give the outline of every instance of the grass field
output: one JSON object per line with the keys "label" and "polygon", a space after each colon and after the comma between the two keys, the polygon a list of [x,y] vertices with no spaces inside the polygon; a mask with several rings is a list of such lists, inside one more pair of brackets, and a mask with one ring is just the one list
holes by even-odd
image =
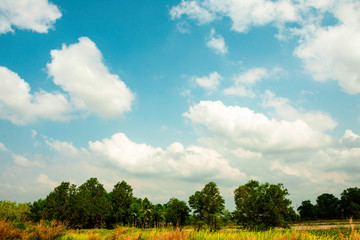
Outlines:
{"label": "grass field", "polygon": [[226,228],[217,232],[211,232],[204,230],[197,232],[190,228],[186,228],[182,230],[164,229],[143,229],[120,227],[113,230],[106,230],[102,229],[92,230],[71,230],[59,239],[108,239],[122,239],[126,240],[135,239],[161,239],[165,240],[174,239],[187,239],[202,240],[211,239],[252,240],[274,239],[279,240],[331,240],[352,239],[360,240],[360,233],[357,229],[356,225],[360,223],[359,221],[355,221],[350,224],[346,221],[320,221],[318,222],[305,222],[295,224],[292,229],[285,230],[281,229],[277,229],[268,231],[257,232],[247,231],[231,228]]}
{"label": "grass field", "polygon": [[357,226],[360,222],[356,221],[350,223],[346,221],[330,221],[308,222],[297,223],[290,229],[278,229],[258,232],[246,231],[234,228],[224,228],[220,231],[216,232],[210,232],[206,230],[202,230],[198,232],[189,227],[185,228],[181,230],[177,229],[164,228],[156,229],[142,229],[126,227],[120,227],[111,230],[103,229],[79,230],[66,229],[65,226],[58,223],[53,223],[50,225],[43,223],[35,224],[27,223],[27,226],[21,226],[20,228],[12,223],[2,220],[0,223],[0,239],[41,239],[78,240],[93,240],[102,239],[113,240],[117,239],[124,240],[143,240],[147,239],[152,240],[168,240],[173,239],[186,240],[184,239],[205,240],[225,239],[232,240],[262,240],[266,239],[281,240],[349,240],[360,240],[360,233]]}

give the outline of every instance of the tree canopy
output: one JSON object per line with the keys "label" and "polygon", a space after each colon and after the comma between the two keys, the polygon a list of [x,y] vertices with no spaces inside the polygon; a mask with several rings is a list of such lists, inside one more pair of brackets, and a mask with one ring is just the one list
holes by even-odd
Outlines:
{"label": "tree canopy", "polygon": [[214,182],[210,182],[204,186],[204,188],[200,191],[196,191],[195,194],[189,197],[189,203],[190,207],[194,210],[193,216],[196,222],[200,223],[199,228],[203,221],[209,226],[211,231],[219,229],[220,218],[222,213],[225,208],[225,202],[223,198],[220,194],[220,192],[217,186]]}
{"label": "tree canopy", "polygon": [[288,191],[281,183],[276,185],[267,183],[261,184],[257,181],[251,180],[244,185],[239,186],[234,192],[234,196],[236,207],[234,214],[235,220],[246,228],[255,229],[267,229],[273,227],[287,227],[295,213],[291,206],[291,201],[287,199]]}

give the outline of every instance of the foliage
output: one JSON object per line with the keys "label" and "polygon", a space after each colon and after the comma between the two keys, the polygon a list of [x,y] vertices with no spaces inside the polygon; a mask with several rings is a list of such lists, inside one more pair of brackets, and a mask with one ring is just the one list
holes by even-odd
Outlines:
{"label": "foliage", "polygon": [[4,219],[21,221],[25,221],[28,217],[30,213],[30,208],[29,204],[25,203],[18,203],[10,201],[0,201],[0,219]]}
{"label": "foliage", "polygon": [[91,178],[79,187],[75,196],[74,205],[74,209],[76,213],[75,223],[80,225],[84,228],[91,228],[105,226],[105,222],[110,213],[110,206],[106,191],[101,183],[100,184],[96,178]]}
{"label": "foliage", "polygon": [[290,219],[294,213],[293,209],[290,207],[291,201],[286,198],[288,191],[281,183],[276,185],[267,183],[261,184],[257,181],[251,179],[247,184],[239,186],[234,192],[235,196],[236,209],[234,213],[235,219],[246,228],[263,230],[275,227],[287,227],[291,221]]}
{"label": "foliage", "polygon": [[109,193],[109,197],[111,204],[112,211],[111,216],[111,222],[116,223],[114,224],[121,223],[124,225],[129,224],[129,222],[131,214],[131,210],[130,206],[131,206],[133,199],[133,190],[131,186],[129,185],[124,181],[123,181],[116,184],[113,189],[112,192]]}
{"label": "foliage", "polygon": [[53,221],[47,224],[43,221],[41,221],[35,225],[31,223],[24,223],[25,228],[20,228],[14,224],[14,222],[4,219],[0,221],[0,239],[32,239],[51,240],[55,239],[61,236],[65,233],[65,226],[59,222]]}
{"label": "foliage", "polygon": [[316,202],[316,214],[319,219],[332,219],[339,218],[340,214],[339,203],[339,199],[334,196],[333,194],[325,193],[317,197]]}
{"label": "foliage", "polygon": [[189,204],[192,209],[194,209],[193,216],[193,220],[196,225],[198,230],[199,230],[204,222],[210,227],[210,231],[217,230],[220,228],[220,219],[223,211],[225,207],[223,198],[220,194],[220,192],[217,186],[214,182],[210,182],[204,186],[204,188],[200,191],[196,191],[195,194],[189,197]]}
{"label": "foliage", "polygon": [[184,226],[189,216],[189,214],[190,210],[185,201],[181,201],[175,198],[171,198],[167,204],[166,203],[166,208],[165,217],[167,222],[172,224],[174,227],[179,226]]}
{"label": "foliage", "polygon": [[316,219],[316,209],[314,205],[312,204],[310,200],[305,200],[307,201],[302,201],[301,205],[297,208],[298,211],[300,215],[301,219],[306,220],[312,220]]}
{"label": "foliage", "polygon": [[342,211],[344,219],[345,218],[360,218],[360,189],[356,187],[354,188],[349,188],[343,191],[341,194],[340,206]]}

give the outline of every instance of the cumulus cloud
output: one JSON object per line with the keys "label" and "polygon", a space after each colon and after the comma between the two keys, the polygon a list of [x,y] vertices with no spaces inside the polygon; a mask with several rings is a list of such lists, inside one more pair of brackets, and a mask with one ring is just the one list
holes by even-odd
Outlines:
{"label": "cumulus cloud", "polygon": [[24,156],[16,154],[12,154],[12,157],[15,164],[19,166],[26,167],[35,166],[40,167],[43,165],[40,162],[36,161],[31,161],[29,160]]}
{"label": "cumulus cloud", "polygon": [[359,67],[360,59],[360,47],[358,43],[360,42],[360,2],[349,3],[349,1],[340,1],[335,11],[335,15],[341,22],[334,26],[325,27],[317,25],[313,25],[305,26],[304,30],[300,33],[301,41],[294,53],[298,57],[304,62],[305,69],[311,74],[316,81],[321,81],[336,80],[344,91],[350,94],[356,94],[360,92],[360,71]]}
{"label": "cumulus cloud", "polygon": [[[49,139],[45,139],[45,143],[52,149],[63,154],[67,156],[75,157],[79,155],[81,151],[76,148],[74,147],[72,143],[59,141],[60,140]],[[85,151],[84,148],[82,151]]]}
{"label": "cumulus cloud", "polygon": [[298,118],[305,122],[313,129],[323,132],[323,131],[332,130],[337,126],[337,121],[333,120],[331,116],[325,113],[318,111],[305,112],[301,112],[290,105],[289,99],[278,97],[270,91],[266,91],[263,101],[263,105],[267,108],[271,108],[274,109],[274,116],[280,119],[288,121],[296,121]]}
{"label": "cumulus cloud", "polygon": [[346,130],[343,136],[339,141],[340,143],[341,144],[347,148],[360,148],[360,136],[354,133],[352,130],[348,129],[349,130]]}
{"label": "cumulus cloud", "polygon": [[0,142],[0,151],[7,152],[8,150],[4,144]]}
{"label": "cumulus cloud", "polygon": [[303,120],[299,119],[291,121],[271,119],[261,113],[256,113],[250,109],[237,106],[226,106],[220,101],[202,101],[189,108],[191,109],[183,115],[194,123],[202,126],[208,131],[209,137],[202,139],[202,142],[213,146],[225,144],[228,148],[240,148],[256,152],[267,153],[284,152],[308,149],[314,149],[329,145],[332,141],[331,137],[317,130],[312,128]]}
{"label": "cumulus cloud", "polygon": [[222,78],[222,77],[217,71],[210,73],[209,76],[207,76],[199,77],[195,78],[195,82],[201,87],[205,89],[205,90],[212,91],[216,90],[219,85],[220,85],[220,81]]}
{"label": "cumulus cloud", "polygon": [[218,35],[215,33],[215,29],[212,29],[208,40],[206,44],[210,49],[211,49],[217,54],[223,55],[227,53],[228,51],[224,38],[222,36]]}
{"label": "cumulus cloud", "polygon": [[233,179],[232,180],[245,178],[245,174],[230,166],[228,161],[223,158],[220,154],[213,150],[197,146],[190,146],[186,148],[180,143],[176,142],[165,149],[159,148],[155,148],[149,145],[132,142],[124,133],[118,133],[113,135],[110,139],[107,138],[100,141],[89,142],[89,150],[96,158],[102,161],[109,162],[113,165],[130,173],[139,174],[170,176],[180,178],[185,180],[198,179],[196,180],[205,179]]}
{"label": "cumulus cloud", "polygon": [[[360,71],[358,66],[360,61],[360,49],[359,45],[360,37],[360,2],[356,0],[338,1],[331,0],[327,1],[302,1],[280,0],[275,1],[269,0],[226,0],[222,1],[212,0],[182,0],[180,4],[172,8],[170,12],[172,19],[180,19],[183,15],[196,20],[202,25],[225,17],[232,21],[232,30],[238,32],[246,32],[253,27],[259,26],[274,25],[279,29],[278,39],[285,39],[290,36],[295,36],[300,40],[293,54],[303,61],[305,70],[317,81],[323,82],[331,80],[337,81],[342,89],[348,94],[358,94],[360,90]],[[226,91],[227,94],[251,94],[250,90],[239,86]],[[323,20],[330,16],[334,19],[335,23],[329,23]]]}
{"label": "cumulus cloud", "polygon": [[65,120],[69,119],[69,115],[73,110],[71,105],[64,94],[58,93],[57,92],[51,93],[41,90],[32,94],[29,84],[22,79],[14,72],[5,67],[0,66],[0,118],[8,120],[15,124],[22,125],[38,119],[61,120]]}
{"label": "cumulus cloud", "polygon": [[206,9],[202,7],[195,1],[188,1],[182,0],[180,4],[174,7],[170,10],[170,14],[172,19],[177,19],[182,17],[182,15],[186,15],[191,19],[197,20],[200,24],[211,22],[214,18],[213,14],[212,14]]}
{"label": "cumulus cloud", "polygon": [[103,58],[101,53],[94,43],[88,37],[81,37],[77,43],[67,46],[64,44],[60,50],[51,50],[52,61],[47,64],[49,75],[53,77],[53,81],[68,93],[74,106],[79,110],[96,113],[105,118],[111,118],[122,115],[123,113],[131,110],[131,104],[134,98],[134,94],[129,89],[126,85],[117,75],[111,74],[103,62]]}
{"label": "cumulus cloud", "polygon": [[30,30],[41,33],[47,33],[49,29],[53,28],[53,26],[57,19],[59,19],[62,15],[60,11],[57,6],[47,0],[2,0],[0,3],[0,34],[14,31],[14,27],[19,29]]}
{"label": "cumulus cloud", "polygon": [[49,179],[49,177],[45,174],[40,174],[38,178],[37,177],[37,182],[40,183],[47,185],[52,189],[53,189],[59,185],[59,184]]}
{"label": "cumulus cloud", "polygon": [[243,97],[249,97],[254,98],[256,94],[252,91],[251,87],[255,84],[263,79],[268,78],[269,75],[267,70],[264,68],[252,68],[243,73],[234,76],[233,80],[234,84],[232,87],[223,90],[224,95],[235,95]]}
{"label": "cumulus cloud", "polygon": [[232,23],[232,30],[239,32],[246,32],[251,26],[262,26],[271,23],[279,25],[288,22],[295,22],[298,18],[298,14],[296,6],[289,0],[274,1],[266,0],[245,0],[241,1],[233,0],[225,0],[221,1],[213,0],[191,1],[183,1],[178,5],[173,7],[170,11],[171,19],[178,19],[185,15],[186,15],[191,19],[197,20],[201,25],[212,21],[218,18],[227,17],[231,19]]}

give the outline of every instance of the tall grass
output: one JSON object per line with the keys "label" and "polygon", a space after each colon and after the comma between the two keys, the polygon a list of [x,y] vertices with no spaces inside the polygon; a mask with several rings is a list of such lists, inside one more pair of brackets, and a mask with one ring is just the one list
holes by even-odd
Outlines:
{"label": "tall grass", "polygon": [[50,223],[42,222],[35,224],[27,222],[24,226],[17,226],[16,223],[4,219],[0,221],[0,239],[38,240],[51,240],[55,239],[64,240],[99,240],[103,239],[108,240],[185,240],[216,240],[220,239],[229,240],[315,240],[360,240],[360,233],[356,229],[351,219],[350,223],[351,229],[313,230],[276,230],[262,231],[258,232],[232,229],[226,229],[216,232],[211,232],[207,230],[197,231],[190,229],[142,229],[126,227],[118,227],[112,230],[102,229],[80,230],[67,230],[63,224],[54,221]]}
{"label": "tall grass", "polygon": [[334,231],[322,230],[316,232],[304,230],[303,231],[285,230],[286,231],[278,230],[273,230],[257,232],[253,231],[229,230],[224,230],[216,232],[212,232],[204,230],[198,232],[191,229],[179,230],[181,229],[143,229],[133,228],[119,227],[114,230],[96,230],[78,231],[77,233],[67,234],[60,239],[69,239],[79,240],[96,239],[119,240],[185,240],[217,240],[221,239],[228,240],[302,240],[360,240],[360,234],[353,228],[345,234],[345,230],[343,233]]}
{"label": "tall grass", "polygon": [[22,223],[20,229],[16,222],[12,222],[3,218],[0,222],[0,239],[10,239],[29,240],[33,240],[37,239],[42,240],[53,240],[63,235],[66,229],[64,225],[55,221],[50,222],[52,223],[47,224],[43,221],[36,224],[28,223]]}

